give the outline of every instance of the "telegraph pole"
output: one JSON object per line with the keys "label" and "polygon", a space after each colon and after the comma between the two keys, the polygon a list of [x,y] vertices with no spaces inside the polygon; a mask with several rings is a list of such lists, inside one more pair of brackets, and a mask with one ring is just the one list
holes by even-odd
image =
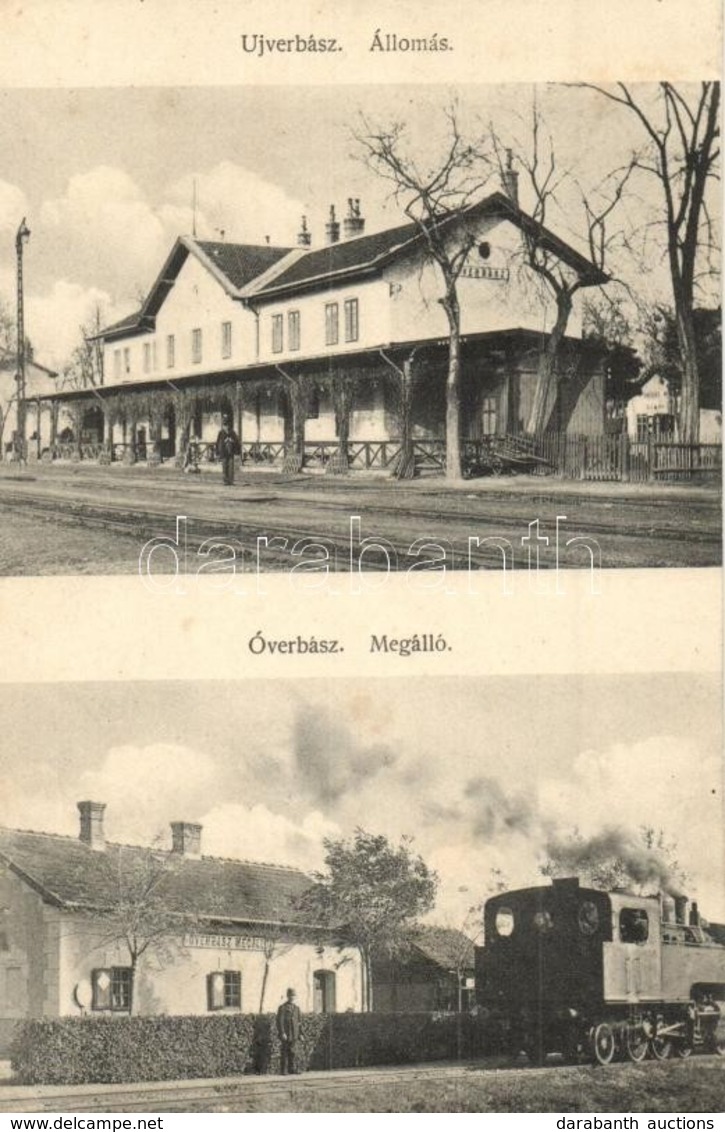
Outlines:
{"label": "telegraph pole", "polygon": [[23,278],[23,244],[30,236],[30,231],[27,227],[25,218],[23,218],[16,235],[17,271],[17,425],[16,429],[18,458],[23,465],[26,461],[26,395],[25,360],[24,303]]}

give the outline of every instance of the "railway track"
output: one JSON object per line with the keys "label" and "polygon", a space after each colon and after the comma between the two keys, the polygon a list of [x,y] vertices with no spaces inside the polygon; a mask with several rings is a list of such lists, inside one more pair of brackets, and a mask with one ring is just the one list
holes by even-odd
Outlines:
{"label": "railway track", "polygon": [[[171,498],[166,484],[157,504],[126,497],[119,502],[65,496],[58,484],[50,490],[32,490],[30,482],[15,490],[0,482],[0,505],[25,517],[112,532],[134,538],[140,547],[151,538],[173,534],[176,514],[186,514],[190,548],[195,552],[204,540],[220,536],[234,538],[256,553],[258,537],[287,538],[287,548],[299,540],[316,538],[324,542],[342,569],[348,568],[350,548],[350,516],[364,511],[361,498],[352,507],[348,498],[315,499],[261,490],[212,498],[203,488],[181,490]],[[477,498],[472,502],[446,497],[446,510],[430,505],[428,496],[390,506],[371,492],[369,516],[362,537],[373,532],[390,543],[406,568],[414,561],[407,556],[412,542],[421,536],[449,543],[460,565],[473,569],[501,569],[501,549],[494,545],[468,547],[469,536],[508,538],[517,550],[518,566],[527,566],[520,542],[531,520],[511,512],[511,496]],[[682,556],[682,543],[702,560],[696,564],[720,564],[720,540],[715,501],[689,503],[686,531],[671,508],[660,501],[645,510],[640,499],[622,498],[615,506],[597,501],[600,512],[577,521],[576,514],[567,527],[567,538],[576,531],[600,542],[603,565],[670,565],[669,558]],[[260,566],[269,570],[290,568],[289,551],[267,546],[260,554]],[[556,516],[573,503],[581,508],[581,497],[560,497],[546,502],[554,505],[550,516],[541,517],[542,528],[551,538]],[[541,551],[541,569],[555,566],[555,554]],[[639,544],[645,542],[654,561],[643,564]],[[376,569],[376,562],[368,553],[365,568]],[[567,564],[589,566],[588,556]],[[203,496],[205,513],[199,513],[199,495]],[[230,505],[235,506],[233,519],[228,514]],[[87,481],[85,487],[101,486]],[[627,561],[630,546],[633,562]]]}
{"label": "railway track", "polygon": [[[136,1113],[207,1111],[265,1111],[281,1104],[290,1112],[301,1106],[305,1095],[321,1098],[364,1090],[372,1102],[375,1086],[397,1087],[409,1093],[418,1085],[434,1083],[442,1087],[478,1080],[484,1090],[487,1083],[531,1079],[543,1083],[557,1075],[566,1076],[570,1092],[580,1074],[595,1074],[602,1084],[622,1081],[633,1072],[647,1072],[647,1067],[634,1067],[629,1063],[619,1063],[606,1067],[578,1066],[555,1063],[540,1068],[523,1064],[514,1066],[498,1057],[467,1064],[432,1064],[407,1067],[355,1069],[308,1073],[293,1079],[247,1076],[225,1079],[87,1086],[6,1086],[0,1090],[0,1112],[27,1113],[94,1113]],[[725,1068],[720,1058],[704,1055],[695,1058],[695,1065],[718,1072]],[[692,1072],[692,1060],[689,1069],[681,1062],[678,1071]],[[325,1111],[324,1100],[317,1107],[317,1111]]]}

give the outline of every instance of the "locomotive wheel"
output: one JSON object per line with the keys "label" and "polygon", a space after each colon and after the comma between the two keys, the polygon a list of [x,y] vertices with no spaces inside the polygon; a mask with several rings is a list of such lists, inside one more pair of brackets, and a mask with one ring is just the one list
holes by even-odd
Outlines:
{"label": "locomotive wheel", "polygon": [[672,1053],[672,1041],[668,1038],[655,1038],[650,1039],[650,1050],[653,1056],[656,1060],[663,1061],[669,1059]]}
{"label": "locomotive wheel", "polygon": [[714,1037],[709,1047],[709,1052],[721,1057],[725,1057],[725,1037],[720,1038]]}
{"label": "locomotive wheel", "polygon": [[616,1043],[614,1031],[610,1024],[603,1022],[594,1027],[591,1034],[591,1044],[594,1057],[597,1063],[601,1065],[608,1065],[613,1061],[616,1051]]}
{"label": "locomotive wheel", "polygon": [[685,1039],[685,1041],[677,1042],[675,1048],[675,1054],[678,1059],[686,1059],[690,1057],[693,1051],[693,1046],[689,1040]]}
{"label": "locomotive wheel", "polygon": [[624,1038],[624,1046],[627,1058],[631,1061],[637,1063],[641,1062],[646,1058],[649,1048],[649,1041],[641,1024],[630,1024],[626,1026]]}

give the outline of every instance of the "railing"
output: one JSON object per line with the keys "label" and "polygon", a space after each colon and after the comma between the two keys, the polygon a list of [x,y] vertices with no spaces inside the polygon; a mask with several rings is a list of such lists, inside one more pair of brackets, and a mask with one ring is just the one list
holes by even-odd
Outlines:
{"label": "railing", "polygon": [[[495,436],[461,442],[464,473],[471,476],[519,474],[549,475],[586,481],[654,482],[706,480],[718,477],[722,467],[722,447],[718,444],[693,445],[662,439],[631,440],[626,434],[589,436],[555,433],[538,436]],[[346,462],[338,441],[307,441],[304,446],[304,467],[334,470],[393,470],[402,452],[400,439],[372,441],[352,440],[346,444]],[[242,443],[241,462],[246,465],[281,466],[288,455],[293,455],[292,448],[283,441]],[[413,440],[411,446],[417,472],[441,473],[445,469],[446,444],[443,438]],[[108,446],[100,442],[56,442],[51,451],[53,460],[109,462]],[[192,464],[216,463],[216,446],[213,441],[195,441],[188,450]],[[109,455],[112,462],[128,462],[133,446],[127,442],[114,442]],[[149,460],[154,450],[149,443],[135,447],[137,461]],[[176,462],[186,459],[182,452]]]}
{"label": "railing", "polygon": [[286,448],[284,442],[253,442],[241,444],[241,459],[243,463],[264,464],[270,464],[284,460]]}

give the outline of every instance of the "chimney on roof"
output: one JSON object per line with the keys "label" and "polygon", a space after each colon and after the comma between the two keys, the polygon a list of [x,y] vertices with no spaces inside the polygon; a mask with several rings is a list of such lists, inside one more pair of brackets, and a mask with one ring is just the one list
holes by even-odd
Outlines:
{"label": "chimney on roof", "polygon": [[105,849],[105,836],[103,822],[106,805],[102,803],[90,801],[82,801],[77,803],[80,816],[80,828],[79,837],[81,841],[92,849],[101,851]]}
{"label": "chimney on roof", "polygon": [[334,204],[330,206],[329,219],[325,226],[327,244],[331,245],[339,242],[340,236],[340,225],[335,216],[335,209]]}
{"label": "chimney on roof", "polygon": [[297,237],[297,245],[300,247],[311,247],[311,234],[307,225],[307,218],[304,214],[301,218],[301,227]]}
{"label": "chimney on roof", "polygon": [[348,211],[347,215],[343,220],[343,236],[346,239],[363,234],[365,222],[361,214],[359,199],[348,198]]}
{"label": "chimney on roof", "polygon": [[172,851],[185,857],[197,859],[201,857],[201,839],[202,825],[195,823],[178,821],[171,823],[172,839]]}
{"label": "chimney on roof", "polygon": [[502,186],[504,192],[510,199],[514,205],[518,207],[519,202],[518,183],[519,174],[513,167],[513,152],[510,148],[506,150],[506,166],[501,175]]}

